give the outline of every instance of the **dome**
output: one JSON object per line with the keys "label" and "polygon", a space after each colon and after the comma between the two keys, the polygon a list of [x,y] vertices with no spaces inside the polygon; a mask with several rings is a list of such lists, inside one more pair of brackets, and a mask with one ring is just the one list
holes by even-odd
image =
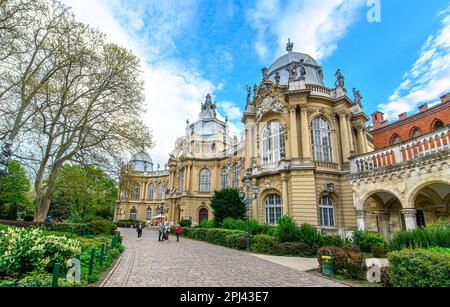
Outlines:
{"label": "dome", "polygon": [[151,158],[150,155],[144,152],[140,152],[132,156],[130,161],[130,165],[137,171],[142,172],[149,172],[153,171],[153,163]]}
{"label": "dome", "polygon": [[[268,71],[268,76],[271,81],[275,82],[275,75],[278,71],[280,74],[280,84],[287,85],[289,80],[289,73],[287,69],[290,63],[298,63],[303,62],[306,71],[305,80],[305,84],[312,84],[316,85],[325,86],[323,82],[323,78],[322,69],[315,59],[310,56],[306,54],[289,51],[288,53],[282,56],[275,61],[270,67]],[[297,71],[297,75],[300,76],[300,69],[298,66]]]}

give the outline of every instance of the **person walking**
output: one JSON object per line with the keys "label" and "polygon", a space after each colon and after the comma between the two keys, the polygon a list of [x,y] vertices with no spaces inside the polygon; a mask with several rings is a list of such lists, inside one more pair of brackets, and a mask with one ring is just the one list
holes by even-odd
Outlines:
{"label": "person walking", "polygon": [[165,231],[165,227],[163,222],[161,220],[159,227],[159,242],[162,242],[164,239]]}
{"label": "person walking", "polygon": [[138,240],[141,240],[142,235],[143,231],[143,227],[142,223],[139,223],[136,229],[138,236]]}
{"label": "person walking", "polygon": [[177,238],[177,242],[179,242],[179,239],[181,235],[182,231],[181,225],[179,224],[178,223],[175,230],[176,238]]}

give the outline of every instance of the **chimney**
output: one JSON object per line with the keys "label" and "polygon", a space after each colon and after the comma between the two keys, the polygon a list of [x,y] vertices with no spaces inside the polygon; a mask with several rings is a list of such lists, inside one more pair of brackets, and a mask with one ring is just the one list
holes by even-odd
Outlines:
{"label": "chimney", "polygon": [[419,111],[420,113],[424,112],[428,110],[428,104],[426,103],[420,106],[419,107]]}
{"label": "chimney", "polygon": [[409,113],[405,112],[399,115],[399,117],[400,121],[404,120],[408,118],[408,114]]}
{"label": "chimney", "polygon": [[447,94],[443,96],[440,98],[442,103],[446,103],[450,102],[450,93],[447,93]]}
{"label": "chimney", "polygon": [[373,127],[375,130],[382,127],[386,125],[386,121],[384,119],[384,113],[380,111],[376,111],[376,112],[372,114],[372,117]]}

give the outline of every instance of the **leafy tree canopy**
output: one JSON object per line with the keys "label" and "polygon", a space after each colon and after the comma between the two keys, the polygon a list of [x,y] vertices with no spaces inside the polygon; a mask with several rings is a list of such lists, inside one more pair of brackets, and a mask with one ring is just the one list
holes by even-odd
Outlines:
{"label": "leafy tree canopy", "polygon": [[9,219],[15,219],[18,210],[20,212],[26,211],[30,204],[30,201],[28,197],[28,193],[30,190],[30,182],[26,174],[24,169],[20,163],[16,161],[11,161],[8,166],[9,170],[9,174],[0,177],[0,218]]}

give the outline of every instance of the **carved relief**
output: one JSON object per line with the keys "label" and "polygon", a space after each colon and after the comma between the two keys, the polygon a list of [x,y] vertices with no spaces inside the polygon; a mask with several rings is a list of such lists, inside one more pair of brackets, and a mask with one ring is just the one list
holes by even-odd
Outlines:
{"label": "carved relief", "polygon": [[269,112],[274,112],[278,113],[287,114],[287,111],[283,103],[276,99],[270,96],[266,96],[262,101],[261,104],[257,107],[257,111],[256,122],[259,123],[264,115]]}

